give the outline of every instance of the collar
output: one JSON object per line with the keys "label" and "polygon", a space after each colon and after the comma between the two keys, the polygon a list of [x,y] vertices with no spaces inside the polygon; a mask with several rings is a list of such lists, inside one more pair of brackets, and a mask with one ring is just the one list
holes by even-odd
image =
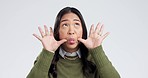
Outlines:
{"label": "collar", "polygon": [[81,58],[80,49],[79,49],[75,52],[69,53],[71,52],[67,52],[60,47],[59,52],[59,53],[65,60],[65,56],[64,58],[65,54],[67,56],[77,56],[77,54],[79,58]]}

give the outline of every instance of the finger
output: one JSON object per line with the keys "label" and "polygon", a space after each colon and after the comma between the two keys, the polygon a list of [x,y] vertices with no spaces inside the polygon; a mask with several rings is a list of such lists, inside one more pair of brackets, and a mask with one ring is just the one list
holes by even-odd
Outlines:
{"label": "finger", "polygon": [[78,41],[82,42],[84,44],[86,40],[81,38],[78,38]]}
{"label": "finger", "polygon": [[90,29],[89,36],[92,34],[93,34],[94,30],[94,24],[92,24]]}
{"label": "finger", "polygon": [[50,35],[53,36],[53,31],[51,27],[50,28]]}
{"label": "finger", "polygon": [[98,23],[95,29],[95,31],[98,35],[100,31],[99,32],[100,28],[100,23]]}
{"label": "finger", "polygon": [[49,33],[48,29],[46,25],[44,25],[45,33],[47,35],[49,35]]}
{"label": "finger", "polygon": [[103,34],[104,26],[103,24],[100,29],[99,35],[101,36]]}
{"label": "finger", "polygon": [[39,36],[35,34],[32,35],[34,36],[39,40],[41,41],[42,38]]}
{"label": "finger", "polygon": [[106,34],[102,36],[102,41],[111,33],[107,32]]}
{"label": "finger", "polygon": [[39,26],[38,28],[40,33],[42,37],[46,35],[45,34],[41,28]]}
{"label": "finger", "polygon": [[60,45],[67,41],[66,39],[61,39],[63,40],[58,41],[59,46]]}

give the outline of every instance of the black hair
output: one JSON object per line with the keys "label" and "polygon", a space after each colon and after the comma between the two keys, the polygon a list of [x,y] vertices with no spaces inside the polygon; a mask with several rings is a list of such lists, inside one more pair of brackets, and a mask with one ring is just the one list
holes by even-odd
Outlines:
{"label": "black hair", "polygon": [[[57,41],[61,40],[59,38],[59,31],[60,23],[62,16],[68,13],[73,13],[77,15],[81,21],[83,32],[82,37],[83,39],[87,39],[87,32],[86,25],[82,16],[80,12],[80,11],[75,8],[71,7],[66,7],[62,9],[58,14],[55,21],[54,30],[54,36]],[[87,76],[89,75],[87,74],[94,73],[96,70],[96,65],[92,62],[87,60],[88,54],[88,50],[84,44],[82,43],[79,44],[81,54],[81,58],[83,66],[82,68],[83,72],[84,75]],[[59,47],[55,52],[55,54],[52,61],[49,71],[48,75],[49,74],[53,74],[51,75],[55,78],[57,78],[57,73],[56,66],[57,62],[59,59]]]}

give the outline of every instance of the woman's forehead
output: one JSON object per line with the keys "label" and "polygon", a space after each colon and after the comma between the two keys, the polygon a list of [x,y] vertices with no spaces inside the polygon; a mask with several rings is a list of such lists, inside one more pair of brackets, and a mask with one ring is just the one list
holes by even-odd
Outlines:
{"label": "woman's forehead", "polygon": [[64,15],[63,15],[61,19],[61,22],[70,21],[80,21],[79,17],[74,13],[68,13]]}

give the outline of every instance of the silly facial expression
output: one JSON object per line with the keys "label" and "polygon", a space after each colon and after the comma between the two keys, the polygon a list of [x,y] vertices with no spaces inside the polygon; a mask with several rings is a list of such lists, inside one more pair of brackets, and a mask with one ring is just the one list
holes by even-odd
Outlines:
{"label": "silly facial expression", "polygon": [[59,34],[59,38],[62,39],[67,39],[67,42],[63,43],[62,45],[63,49],[67,51],[68,52],[73,52],[77,50],[78,50],[78,46],[79,42],[78,43],[78,38],[81,38],[82,37],[82,33],[83,33],[81,21],[77,15],[73,13],[68,13],[64,15],[63,15],[60,22]]}

